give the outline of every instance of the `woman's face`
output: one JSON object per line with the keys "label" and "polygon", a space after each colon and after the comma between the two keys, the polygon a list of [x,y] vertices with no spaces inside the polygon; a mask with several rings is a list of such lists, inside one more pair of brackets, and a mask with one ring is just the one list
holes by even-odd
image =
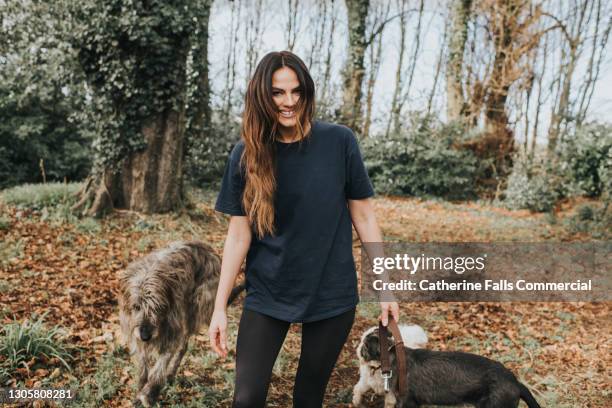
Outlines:
{"label": "woman's face", "polygon": [[272,79],[272,97],[279,111],[278,116],[280,125],[284,127],[291,128],[296,125],[296,114],[294,110],[301,95],[301,88],[296,73],[291,69],[287,67],[282,67],[274,72]]}

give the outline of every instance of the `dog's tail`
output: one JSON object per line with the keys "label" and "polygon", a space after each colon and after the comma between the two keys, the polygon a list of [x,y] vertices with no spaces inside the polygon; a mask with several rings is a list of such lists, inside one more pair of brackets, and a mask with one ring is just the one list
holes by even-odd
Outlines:
{"label": "dog's tail", "polygon": [[233,288],[229,296],[227,303],[228,306],[232,304],[233,302],[245,288],[245,283],[243,282]]}
{"label": "dog's tail", "polygon": [[519,382],[518,384],[520,392],[520,398],[526,403],[529,408],[541,408],[541,407],[538,403],[533,395],[525,385]]}

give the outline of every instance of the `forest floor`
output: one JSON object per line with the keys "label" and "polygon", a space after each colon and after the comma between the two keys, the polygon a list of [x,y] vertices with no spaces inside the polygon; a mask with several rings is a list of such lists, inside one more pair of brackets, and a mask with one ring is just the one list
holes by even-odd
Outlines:
{"label": "forest floor", "polygon": [[[0,298],[0,319],[3,326],[43,315],[47,327],[60,326],[65,329],[64,343],[72,346],[69,371],[56,359],[32,359],[9,374],[10,380],[0,386],[69,387],[76,392],[80,406],[129,406],[134,393],[134,369],[124,348],[117,345],[117,272],[139,257],[176,239],[198,239],[208,241],[220,254],[227,226],[227,219],[212,209],[212,195],[194,192],[195,208],[178,214],[146,216],[131,212],[117,211],[101,221],[90,219],[63,219],[46,210],[36,211],[0,204]],[[401,303],[401,321],[419,324],[428,332],[430,349],[474,352],[501,361],[526,383],[544,407],[612,407],[610,384],[612,329],[609,303],[532,303]],[[591,239],[586,233],[570,233],[564,221],[574,214],[577,202],[565,203],[552,221],[548,215],[508,210],[481,203],[452,203],[415,199],[378,197],[374,200],[379,222],[387,239],[411,242],[582,241]],[[174,385],[164,390],[162,406],[230,407],[234,372],[234,349],[240,307],[229,307],[229,354],[226,360],[217,359],[209,347],[206,331],[193,338]],[[355,351],[362,332],[375,323],[379,310],[376,304],[361,302],[355,322],[328,386],[325,407],[349,407],[353,385],[358,381],[358,363]],[[275,366],[268,398],[270,407],[291,407],[290,399],[300,346],[300,325],[292,325]],[[368,395],[368,407],[380,407],[381,399]],[[357,260],[359,243],[355,238],[354,245]]]}

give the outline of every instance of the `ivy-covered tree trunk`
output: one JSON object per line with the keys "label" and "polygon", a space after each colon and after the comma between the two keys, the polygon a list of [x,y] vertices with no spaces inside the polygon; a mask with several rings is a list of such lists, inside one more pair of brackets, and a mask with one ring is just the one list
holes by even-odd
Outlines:
{"label": "ivy-covered tree trunk", "polygon": [[[81,198],[75,207],[92,216],[100,216],[112,208],[122,208],[149,213],[172,211],[181,206],[183,201],[183,167],[185,144],[187,81],[187,63],[193,40],[202,28],[201,21],[208,21],[210,2],[185,0],[169,3],[161,1],[92,0],[74,8],[74,14],[78,29],[74,36],[74,44],[79,54],[79,60],[93,91],[93,99],[90,113],[98,131],[95,147],[94,167],[81,193]],[[203,126],[202,120],[208,120],[206,108],[198,114],[197,127]],[[206,58],[198,54],[197,58]]]}
{"label": "ivy-covered tree trunk", "polygon": [[192,37],[193,41],[191,51],[193,63],[192,64],[193,77],[195,78],[193,86],[195,88],[191,96],[189,105],[191,109],[188,113],[191,120],[189,129],[188,130],[192,137],[198,137],[208,130],[206,127],[210,124],[212,115],[210,104],[210,98],[211,90],[209,78],[208,49],[208,43],[209,39],[208,26],[210,17],[211,1],[203,1],[201,7],[201,15],[197,29]]}
{"label": "ivy-covered tree trunk", "polygon": [[513,59],[515,54],[513,46],[518,32],[517,27],[521,11],[518,0],[499,0],[498,6],[501,10],[499,20],[493,31],[493,41],[495,53],[491,75],[491,79],[487,88],[487,96],[485,106],[485,138],[488,145],[488,154],[494,158],[494,162],[498,173],[504,175],[511,167],[511,156],[515,149],[513,133],[509,127],[509,121],[506,109],[506,104],[510,87],[515,80],[510,74],[516,66],[517,62]]}
{"label": "ivy-covered tree trunk", "polygon": [[[171,211],[182,203],[182,170],[184,135],[183,123],[185,115],[181,112],[169,111],[153,119],[150,124],[144,127],[142,131],[147,147],[143,150],[135,152],[126,157],[119,170],[106,169],[100,174],[92,175],[82,193],[85,201],[94,200],[86,209],[87,214],[93,216],[102,216],[109,208],[123,208],[148,213],[155,213]],[[83,201],[81,205],[87,204]]]}
{"label": "ivy-covered tree trunk", "polygon": [[463,119],[465,104],[462,81],[464,52],[468,33],[468,25],[470,20],[471,12],[472,0],[458,0],[451,3],[451,15],[450,30],[447,59],[446,70],[447,110],[447,119],[450,121]]}
{"label": "ivy-covered tree trunk", "polygon": [[365,75],[364,59],[366,47],[365,30],[366,32],[366,22],[369,6],[369,0],[346,0],[346,4],[348,15],[349,47],[348,59],[343,74],[343,82],[344,88],[343,101],[340,113],[342,123],[346,125],[358,133],[362,134],[362,86]]}

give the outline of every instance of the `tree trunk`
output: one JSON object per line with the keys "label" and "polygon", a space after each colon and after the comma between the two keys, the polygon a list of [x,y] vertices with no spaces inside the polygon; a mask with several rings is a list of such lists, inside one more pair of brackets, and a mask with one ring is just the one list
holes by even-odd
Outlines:
{"label": "tree trunk", "polygon": [[251,3],[247,2],[247,7],[246,11],[247,15],[247,22],[244,34],[245,35],[246,59],[247,59],[245,76],[245,88],[254,72],[259,58],[259,53],[262,48],[262,38],[265,27],[263,25],[263,0],[257,0]]}
{"label": "tree trunk", "polygon": [[189,134],[193,137],[201,137],[206,128],[211,122],[212,114],[210,104],[210,100],[211,88],[209,78],[208,47],[209,33],[208,28],[210,16],[211,1],[205,1],[203,4],[203,17],[200,23],[200,31],[194,39],[194,46],[192,50],[193,63],[196,68],[198,75],[196,81],[196,91],[193,96],[192,101],[188,104],[193,108],[187,113],[191,118],[191,122]]}
{"label": "tree trunk", "polygon": [[408,100],[410,95],[419,53],[421,45],[421,31],[424,8],[424,0],[420,0],[419,7],[417,25],[415,32],[413,43],[413,51],[409,69],[408,80],[406,84],[406,88],[399,100],[396,110],[394,120],[394,130],[395,134],[399,134],[401,127],[401,114],[403,110],[403,107]]}
{"label": "tree trunk", "polygon": [[444,54],[444,47],[446,46],[448,37],[448,28],[445,26],[443,33],[442,40],[440,46],[440,50],[437,61],[436,66],[434,81],[429,94],[427,106],[427,116],[429,116],[432,110],[434,97],[435,97],[441,70],[443,64]]}
{"label": "tree trunk", "polygon": [[330,29],[327,42],[327,47],[324,62],[324,66],[322,79],[321,98],[326,101],[330,100],[329,99],[329,85],[331,81],[332,54],[333,48],[333,39],[335,34],[337,14],[335,7],[335,3],[331,2],[330,23]]}
{"label": "tree trunk", "polygon": [[547,155],[554,156],[559,138],[561,134],[561,128],[562,124],[567,122],[572,112],[570,112],[570,99],[572,87],[573,76],[579,59],[583,51],[583,45],[587,29],[583,27],[589,27],[591,15],[584,21],[590,6],[593,7],[593,3],[587,0],[584,0],[580,5],[576,4],[575,13],[569,20],[572,24],[573,29],[570,35],[565,29],[566,39],[569,50],[561,55],[568,55],[566,62],[561,64],[559,76],[563,75],[563,78],[556,107],[551,116],[548,135]]}
{"label": "tree trunk", "polygon": [[506,110],[506,104],[509,89],[513,82],[508,73],[515,61],[510,60],[514,38],[513,25],[517,15],[517,3],[513,0],[501,0],[502,12],[500,25],[494,34],[495,55],[487,93],[485,112],[485,128],[487,133],[485,137],[488,141],[489,151],[495,158],[495,163],[498,174],[504,174],[505,170],[509,170],[510,155],[514,149],[513,133],[508,126],[508,116]]}
{"label": "tree trunk", "polygon": [[562,84],[562,88],[557,107],[551,116],[551,120],[549,129],[547,150],[548,154],[554,154],[555,152],[561,128],[561,123],[565,120],[568,113],[572,78],[575,70],[577,59],[577,46],[575,42],[570,45],[569,57],[569,61],[567,65],[567,69]]}
{"label": "tree trunk", "polygon": [[[74,14],[83,28],[75,36],[80,64],[88,76],[96,106],[91,115],[98,131],[94,167],[74,207],[86,215],[99,216],[114,208],[119,208],[148,213],[160,213],[179,209],[183,204],[183,165],[185,154],[187,106],[194,127],[205,122],[210,115],[208,108],[207,48],[200,39],[207,36],[210,1],[200,3],[195,15],[190,11],[186,0],[174,2],[142,5],[125,2],[125,9],[110,8],[110,2],[92,2],[87,9],[89,14]],[[131,38],[126,37],[122,28],[108,22],[110,10],[117,18],[126,13],[138,20]],[[188,83],[189,54],[193,57],[192,66],[197,83]],[[194,100],[186,101],[190,84],[194,90]],[[174,13],[171,26],[162,18],[169,13]]]}
{"label": "tree trunk", "polygon": [[229,120],[233,109],[233,96],[236,78],[236,58],[239,31],[239,23],[241,16],[241,10],[242,2],[231,2],[231,15],[229,35],[229,42],[225,73],[225,85],[223,93],[222,93],[224,101],[222,112],[225,121]]}
{"label": "tree trunk", "polygon": [[298,37],[299,28],[298,23],[299,0],[289,0],[289,8],[287,26],[286,31],[287,39],[287,43],[286,50],[293,51],[295,46],[296,41]]}
{"label": "tree trunk", "polygon": [[80,201],[73,207],[78,208],[85,207],[84,215],[100,217],[114,207],[147,213],[161,213],[171,211],[181,207],[183,200],[183,172],[184,112],[169,111],[155,118],[142,129],[147,145],[145,150],[133,153],[126,158],[118,171],[104,170],[101,174],[90,176],[82,193]]}
{"label": "tree trunk", "polygon": [[[372,121],[372,112],[374,92],[374,88],[379,71],[382,54],[382,43],[383,31],[377,34],[378,38],[374,41],[372,41],[369,47],[369,57],[370,64],[366,86],[366,107],[365,118],[363,126],[362,135],[365,138],[369,137],[369,134]],[[385,13],[381,12],[381,18],[384,20],[388,14],[389,10],[388,5]]]}
{"label": "tree trunk", "polygon": [[388,137],[391,130],[392,123],[395,124],[394,131],[399,131],[400,110],[398,107],[400,95],[403,85],[402,77],[404,56],[405,54],[405,49],[407,22],[406,10],[407,6],[407,0],[402,0],[399,12],[400,12],[400,31],[399,50],[398,63],[395,74],[395,86],[392,98],[390,114],[385,132],[385,137]]}
{"label": "tree trunk", "polygon": [[344,88],[343,101],[340,113],[341,122],[352,129],[358,134],[362,134],[362,86],[365,74],[364,58],[366,47],[365,30],[366,32],[366,21],[369,5],[369,0],[347,0],[346,4],[348,15],[349,47],[348,59],[343,74],[343,82]]}
{"label": "tree trunk", "polygon": [[453,121],[462,119],[465,107],[462,82],[463,60],[468,31],[468,24],[470,20],[472,0],[460,0],[450,3],[452,4],[446,73],[447,103],[447,121]]}

